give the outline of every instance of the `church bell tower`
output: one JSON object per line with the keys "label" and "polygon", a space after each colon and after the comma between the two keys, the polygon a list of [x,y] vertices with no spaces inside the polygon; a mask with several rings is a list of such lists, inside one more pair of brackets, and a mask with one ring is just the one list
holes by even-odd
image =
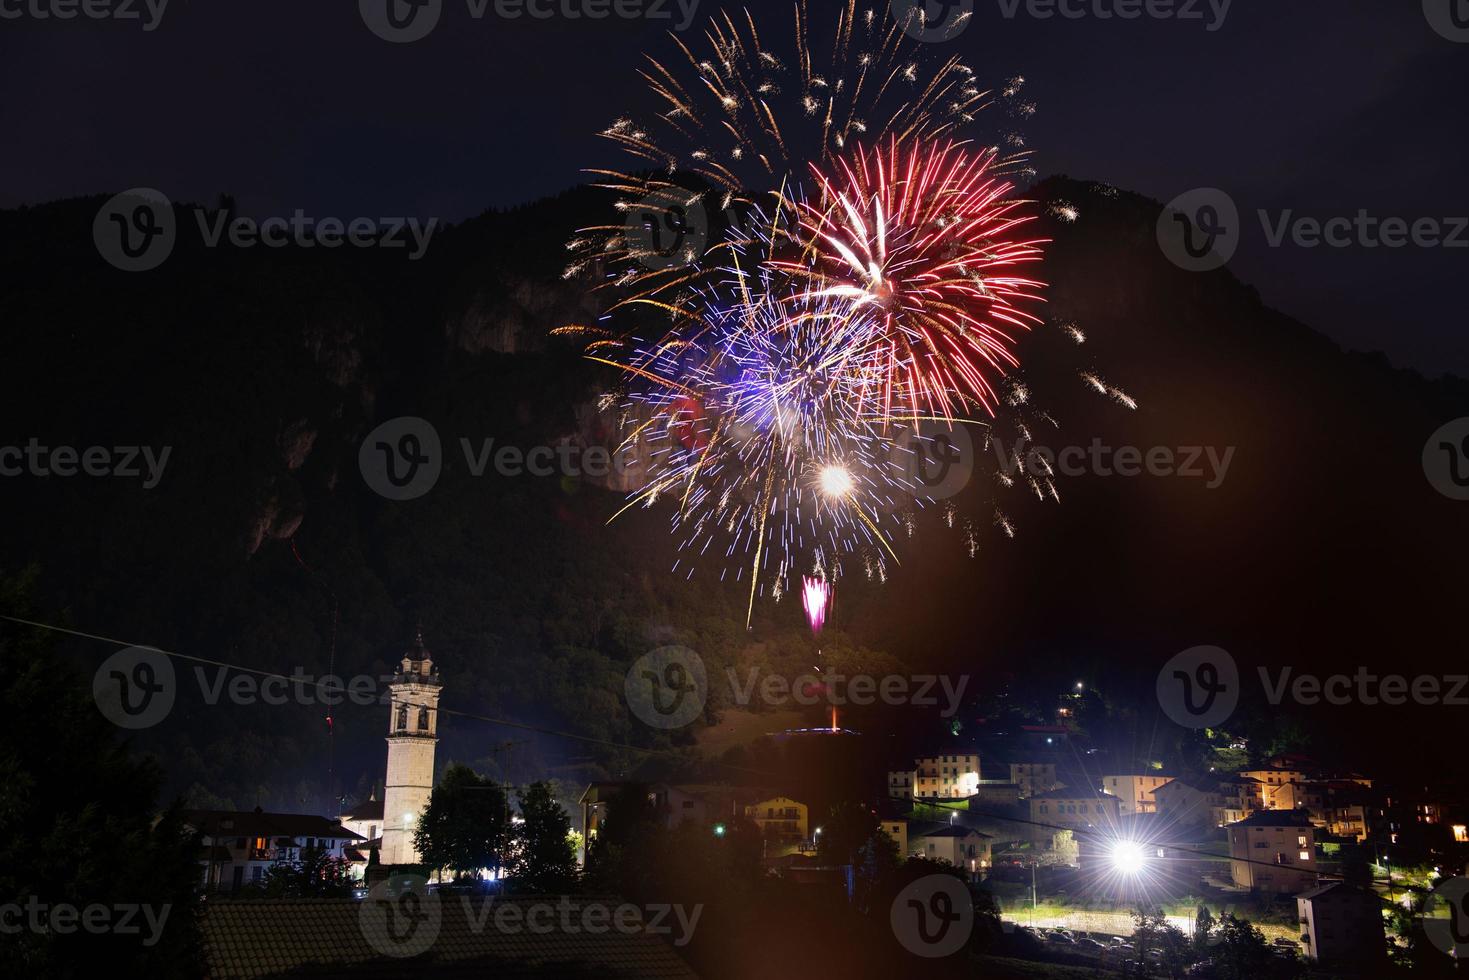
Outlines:
{"label": "church bell tower", "polygon": [[413,834],[428,803],[433,784],[439,698],[441,685],[420,629],[389,685],[390,699],[390,718],[380,861],[384,865],[417,864],[421,857],[413,843]]}

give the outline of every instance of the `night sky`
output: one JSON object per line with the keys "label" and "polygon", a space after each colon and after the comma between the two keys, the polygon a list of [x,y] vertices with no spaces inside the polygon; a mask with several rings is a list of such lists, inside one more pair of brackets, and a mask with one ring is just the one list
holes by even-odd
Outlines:
{"label": "night sky", "polygon": [[[579,169],[616,160],[593,134],[617,116],[652,106],[635,73],[645,52],[673,53],[664,31],[681,18],[625,20],[471,18],[464,0],[447,0],[438,28],[421,42],[393,46],[368,32],[355,4],[268,0],[201,3],[172,0],[154,31],[132,22],[9,18],[37,0],[5,0],[0,28],[0,133],[0,206],[11,207],[138,186],[158,187],[176,201],[213,202],[220,192],[234,194],[246,215],[434,216],[453,221],[561,191],[580,180]],[[1039,112],[1024,128],[1038,172],[1102,181],[1165,201],[1196,186],[1218,186],[1231,193],[1245,219],[1244,242],[1231,267],[1266,300],[1351,348],[1385,351],[1395,363],[1426,372],[1469,373],[1458,289],[1468,253],[1462,249],[1269,248],[1256,209],[1316,216],[1437,217],[1469,215],[1463,97],[1469,46],[1439,36],[1415,0],[1236,0],[1222,19],[1203,1],[1197,19],[1100,20],[1082,3],[1083,17],[1036,19],[1006,0],[981,0],[971,25],[953,42],[988,83],[1021,73]],[[703,0],[691,32],[720,5]]]}

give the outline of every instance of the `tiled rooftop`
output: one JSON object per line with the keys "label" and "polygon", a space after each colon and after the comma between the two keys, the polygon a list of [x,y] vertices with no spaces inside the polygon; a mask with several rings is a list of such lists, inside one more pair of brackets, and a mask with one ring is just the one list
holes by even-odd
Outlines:
{"label": "tiled rooftop", "polygon": [[[368,938],[373,929],[363,902],[351,900],[210,901],[201,920],[209,980],[236,980],[288,976],[321,977],[398,977],[422,971],[435,977],[576,976],[596,974],[603,977],[696,978],[664,936],[620,932],[610,926],[598,934],[584,929],[562,929],[560,897],[496,899],[447,895],[438,900],[437,934],[423,952],[402,959],[379,951]],[[519,905],[522,912],[538,902],[551,906],[547,929],[500,931],[495,924],[495,910],[502,905]],[[614,909],[622,903],[616,899],[576,897],[570,900],[573,916],[594,903]],[[663,922],[677,933],[678,925],[672,914]],[[432,929],[435,916],[431,915],[420,928]],[[376,946],[393,948],[381,937]]]}

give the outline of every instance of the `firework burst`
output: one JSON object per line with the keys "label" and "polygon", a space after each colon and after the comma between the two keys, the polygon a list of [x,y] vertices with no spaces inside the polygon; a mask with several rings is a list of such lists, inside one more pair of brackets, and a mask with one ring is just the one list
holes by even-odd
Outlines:
{"label": "firework burst", "polygon": [[885,360],[883,411],[916,417],[938,413],[950,419],[971,400],[993,416],[998,378],[1020,364],[1014,352],[1016,334],[1041,321],[1020,304],[1037,301],[1044,283],[1018,274],[1021,267],[1040,262],[1042,241],[1016,235],[1033,217],[1026,202],[1010,198],[1013,187],[994,175],[995,151],[969,152],[961,145],[907,145],[893,136],[882,149],[861,150],[839,161],[832,177],[812,165],[820,195],[816,202],[800,204],[801,227],[809,236],[806,262],[775,264],[809,277],[812,296],[848,300],[856,310],[866,310],[880,331]]}

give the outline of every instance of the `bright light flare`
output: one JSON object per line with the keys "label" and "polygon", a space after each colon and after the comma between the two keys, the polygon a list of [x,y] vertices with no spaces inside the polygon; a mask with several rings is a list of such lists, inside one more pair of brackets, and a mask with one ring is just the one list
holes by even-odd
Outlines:
{"label": "bright light flare", "polygon": [[1147,856],[1144,847],[1136,841],[1122,840],[1110,844],[1108,857],[1112,868],[1120,874],[1131,877],[1141,874],[1147,866]]}
{"label": "bright light flare", "polygon": [[830,583],[821,578],[806,576],[803,580],[802,603],[809,623],[813,632],[819,632],[824,624],[832,591]]}
{"label": "bright light flare", "polygon": [[854,480],[849,470],[843,466],[837,465],[829,465],[822,468],[819,474],[819,484],[823,493],[827,496],[833,498],[844,498],[851,494],[855,485]]}

